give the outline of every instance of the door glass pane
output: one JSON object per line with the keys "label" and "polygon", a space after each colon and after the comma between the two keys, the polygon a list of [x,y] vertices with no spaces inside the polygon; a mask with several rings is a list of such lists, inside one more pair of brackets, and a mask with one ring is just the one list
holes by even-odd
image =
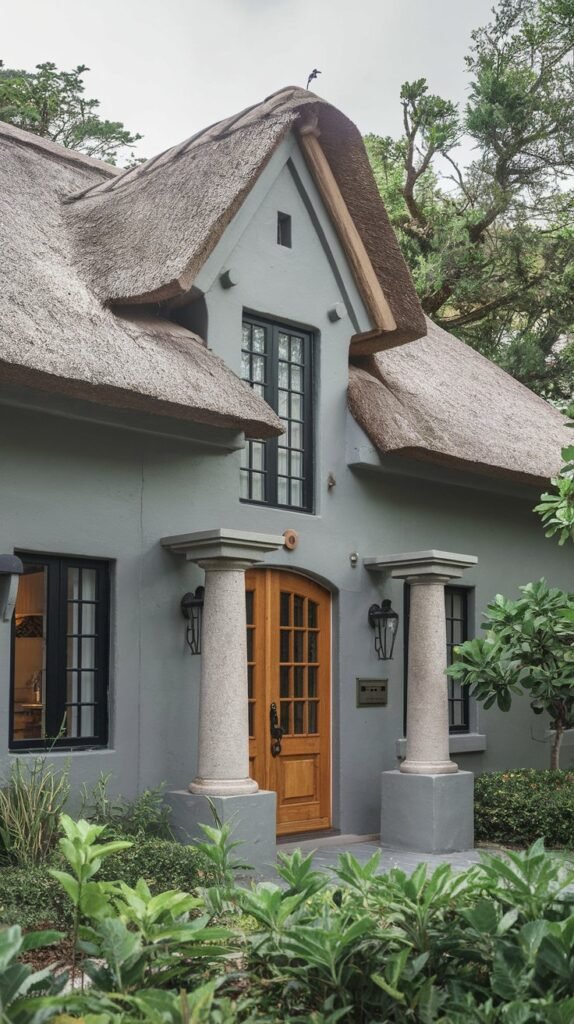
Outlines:
{"label": "door glass pane", "polygon": [[296,666],[294,669],[294,697],[304,697],[304,668],[301,666]]}
{"label": "door glass pane", "polygon": [[249,703],[248,708],[249,733],[250,737],[254,737],[254,707],[253,703]]}
{"label": "door glass pane", "polygon": [[307,671],[308,675],[308,696],[311,698],[318,696],[317,689],[317,671],[318,671],[316,667],[308,667]]}
{"label": "door glass pane", "polygon": [[254,666],[251,664],[248,668],[248,696],[251,700],[254,695],[253,683],[254,681]]}
{"label": "door glass pane", "polygon": [[317,633],[309,632],[308,635],[308,662],[317,662],[317,646],[318,648],[317,639]]}
{"label": "door glass pane", "polygon": [[20,579],[15,611],[14,635],[14,678],[12,735],[14,740],[39,739],[45,737],[45,698],[47,595],[47,565],[25,565],[23,574]]}
{"label": "door glass pane", "polygon": [[291,669],[287,666],[280,666],[280,698],[288,698],[290,695],[290,675]]}
{"label": "door glass pane", "polygon": [[313,628],[317,628],[317,605],[315,601],[308,600],[307,605],[307,623],[308,627]]}
{"label": "door glass pane", "polygon": [[285,734],[289,734],[291,732],[290,725],[290,702],[282,701],[280,707],[280,724]]}
{"label": "door glass pane", "polygon": [[318,733],[318,701],[310,701],[308,704],[308,733]]}
{"label": "door glass pane", "polygon": [[247,629],[247,661],[253,661],[253,653],[254,629]]}
{"label": "door glass pane", "polygon": [[254,620],[254,592],[250,590],[246,592],[246,618],[247,624],[253,624]]}
{"label": "door glass pane", "polygon": [[300,627],[304,626],[304,620],[303,616],[304,608],[304,598],[299,595],[294,595],[294,625]]}
{"label": "door glass pane", "polygon": [[293,660],[296,662],[301,662],[305,660],[304,655],[304,631],[296,631],[294,634],[294,653]]}
{"label": "door glass pane", "polygon": [[301,734],[305,732],[304,718],[305,708],[305,701],[294,701],[294,726],[293,730],[294,734]]}
{"label": "door glass pane", "polygon": [[287,592],[281,592],[280,599],[280,622],[281,626],[286,626],[290,625],[290,594]]}
{"label": "door glass pane", "polygon": [[290,650],[289,652],[290,645],[289,641],[290,637],[290,632],[287,630],[280,630],[280,662],[288,662],[290,659]]}

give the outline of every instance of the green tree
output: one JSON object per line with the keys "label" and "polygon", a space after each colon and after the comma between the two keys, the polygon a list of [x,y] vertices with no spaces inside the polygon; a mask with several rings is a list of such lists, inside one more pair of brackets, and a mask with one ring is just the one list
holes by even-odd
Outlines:
{"label": "green tree", "polygon": [[90,69],[84,65],[79,65],[70,71],[60,71],[52,61],[37,65],[34,72],[8,68],[0,60],[0,119],[39,136],[90,156],[115,164],[120,156],[130,151],[141,138],[140,134],[133,134],[119,121],[102,120],[97,111],[99,100],[86,98],[83,76]]}
{"label": "green tree", "polygon": [[[540,394],[563,403],[571,401],[574,382],[574,130],[574,0],[500,0],[490,24],[475,31],[466,63],[469,76],[469,99],[461,112],[455,104],[430,93],[424,77],[402,86],[403,133],[400,138],[369,136],[365,139],[375,175],[425,310],[431,318],[492,359]],[[461,142],[474,156],[465,167],[456,157]]]}
{"label": "green tree", "polygon": [[565,729],[574,727],[574,595],[550,587],[542,580],[520,588],[522,596],[517,601],[510,601],[500,595],[488,606],[485,624],[486,636],[468,641],[456,648],[456,661],[446,672],[464,685],[469,686],[471,695],[487,709],[495,704],[503,711],[510,710],[513,695],[527,694],[533,711],[537,714],[548,714],[553,732],[550,768],[558,770],[561,743]]}
{"label": "green tree", "polygon": [[[558,475],[551,480],[552,490],[541,495],[540,503],[534,509],[540,516],[545,529],[545,536],[550,537],[556,536],[559,544],[563,545],[569,540],[574,542],[574,446],[567,446],[561,449],[563,464]],[[569,415],[574,415],[574,408],[570,408]],[[567,426],[574,427],[574,422],[570,422]]]}

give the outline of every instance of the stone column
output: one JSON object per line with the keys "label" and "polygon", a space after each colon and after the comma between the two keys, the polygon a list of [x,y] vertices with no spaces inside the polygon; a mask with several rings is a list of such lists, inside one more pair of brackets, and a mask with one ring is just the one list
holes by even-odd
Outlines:
{"label": "stone column", "polygon": [[245,597],[245,572],[252,562],[219,558],[198,561],[198,565],[205,570],[205,595],[202,622],[202,655],[200,693],[198,774],[189,786],[190,792],[208,795],[229,795],[257,792],[258,784],[249,777],[248,689],[247,672]]}
{"label": "stone column", "polygon": [[172,824],[182,842],[189,842],[202,833],[199,826],[210,822],[210,809],[206,798],[212,801],[221,820],[231,822],[234,838],[242,842],[241,858],[254,866],[274,859],[276,828],[276,794],[259,790],[257,783],[249,777],[249,750],[246,628],[245,570],[263,560],[266,553],[284,546],[284,536],[249,533],[224,528],[164,538],[161,543],[164,547],[199,565],[205,572],[205,592],[201,631],[201,667],[198,733],[198,772],[187,789],[168,792],[166,798],[172,809]]}
{"label": "stone column", "polygon": [[398,770],[386,771],[382,775],[381,841],[388,846],[422,852],[461,851],[473,846],[473,778],[471,772],[461,772],[449,756],[448,695],[445,606],[444,588],[446,583],[477,562],[477,557],[433,550],[364,560],[368,569],[389,573],[392,578],[405,580],[411,587],[410,599],[407,704],[407,757]]}
{"label": "stone column", "polygon": [[457,772],[458,768],[449,756],[448,687],[445,671],[447,662],[445,600],[444,587],[450,577],[430,575],[426,576],[409,576],[406,580],[410,587],[407,705],[407,747],[406,758],[400,765],[400,772],[415,774],[444,774]]}

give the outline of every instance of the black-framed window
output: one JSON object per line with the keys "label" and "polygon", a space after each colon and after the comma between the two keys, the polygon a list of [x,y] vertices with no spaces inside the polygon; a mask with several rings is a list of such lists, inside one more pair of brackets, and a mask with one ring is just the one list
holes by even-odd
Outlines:
{"label": "black-framed window", "polygon": [[311,417],[313,389],[313,335],[301,329],[247,315],[243,318],[241,378],[267,401],[278,414],[285,428],[285,434],[269,440],[249,440],[242,453],[240,495],[242,501],[310,512],[313,507],[313,429]]}
{"label": "black-framed window", "polygon": [[[454,647],[468,639],[468,589],[448,585],[445,589],[445,601],[447,644],[447,664],[451,665],[454,658]],[[470,727],[469,718],[469,696],[468,687],[462,687],[458,681],[448,677],[449,728],[451,733],[457,733],[468,732]]]}
{"label": "black-framed window", "polygon": [[109,563],[98,560],[62,557],[18,552],[25,568],[20,580],[12,628],[10,749],[101,746],[106,744],[108,719],[109,605],[110,581]]}
{"label": "black-framed window", "polygon": [[[469,638],[469,589],[464,587],[446,586],[445,592],[446,639],[447,647],[447,665],[452,664],[455,646],[460,644]],[[468,687],[462,687],[458,681],[448,678],[448,703],[449,731],[456,734],[470,732],[469,700]],[[406,701],[408,670],[408,639],[410,611],[410,587],[406,584],[405,589],[404,641],[405,661],[405,699],[404,714],[405,718],[404,727],[406,733]]]}

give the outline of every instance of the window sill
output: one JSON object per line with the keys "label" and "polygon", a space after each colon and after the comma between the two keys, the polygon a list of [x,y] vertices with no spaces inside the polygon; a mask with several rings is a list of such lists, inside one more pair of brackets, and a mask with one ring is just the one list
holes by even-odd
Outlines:
{"label": "window sill", "polygon": [[[457,754],[486,751],[487,746],[487,739],[485,734],[475,733],[462,733],[460,734],[452,734],[449,738],[449,750],[450,754]],[[396,753],[399,758],[404,758],[406,755],[406,738],[403,737],[396,740]]]}

